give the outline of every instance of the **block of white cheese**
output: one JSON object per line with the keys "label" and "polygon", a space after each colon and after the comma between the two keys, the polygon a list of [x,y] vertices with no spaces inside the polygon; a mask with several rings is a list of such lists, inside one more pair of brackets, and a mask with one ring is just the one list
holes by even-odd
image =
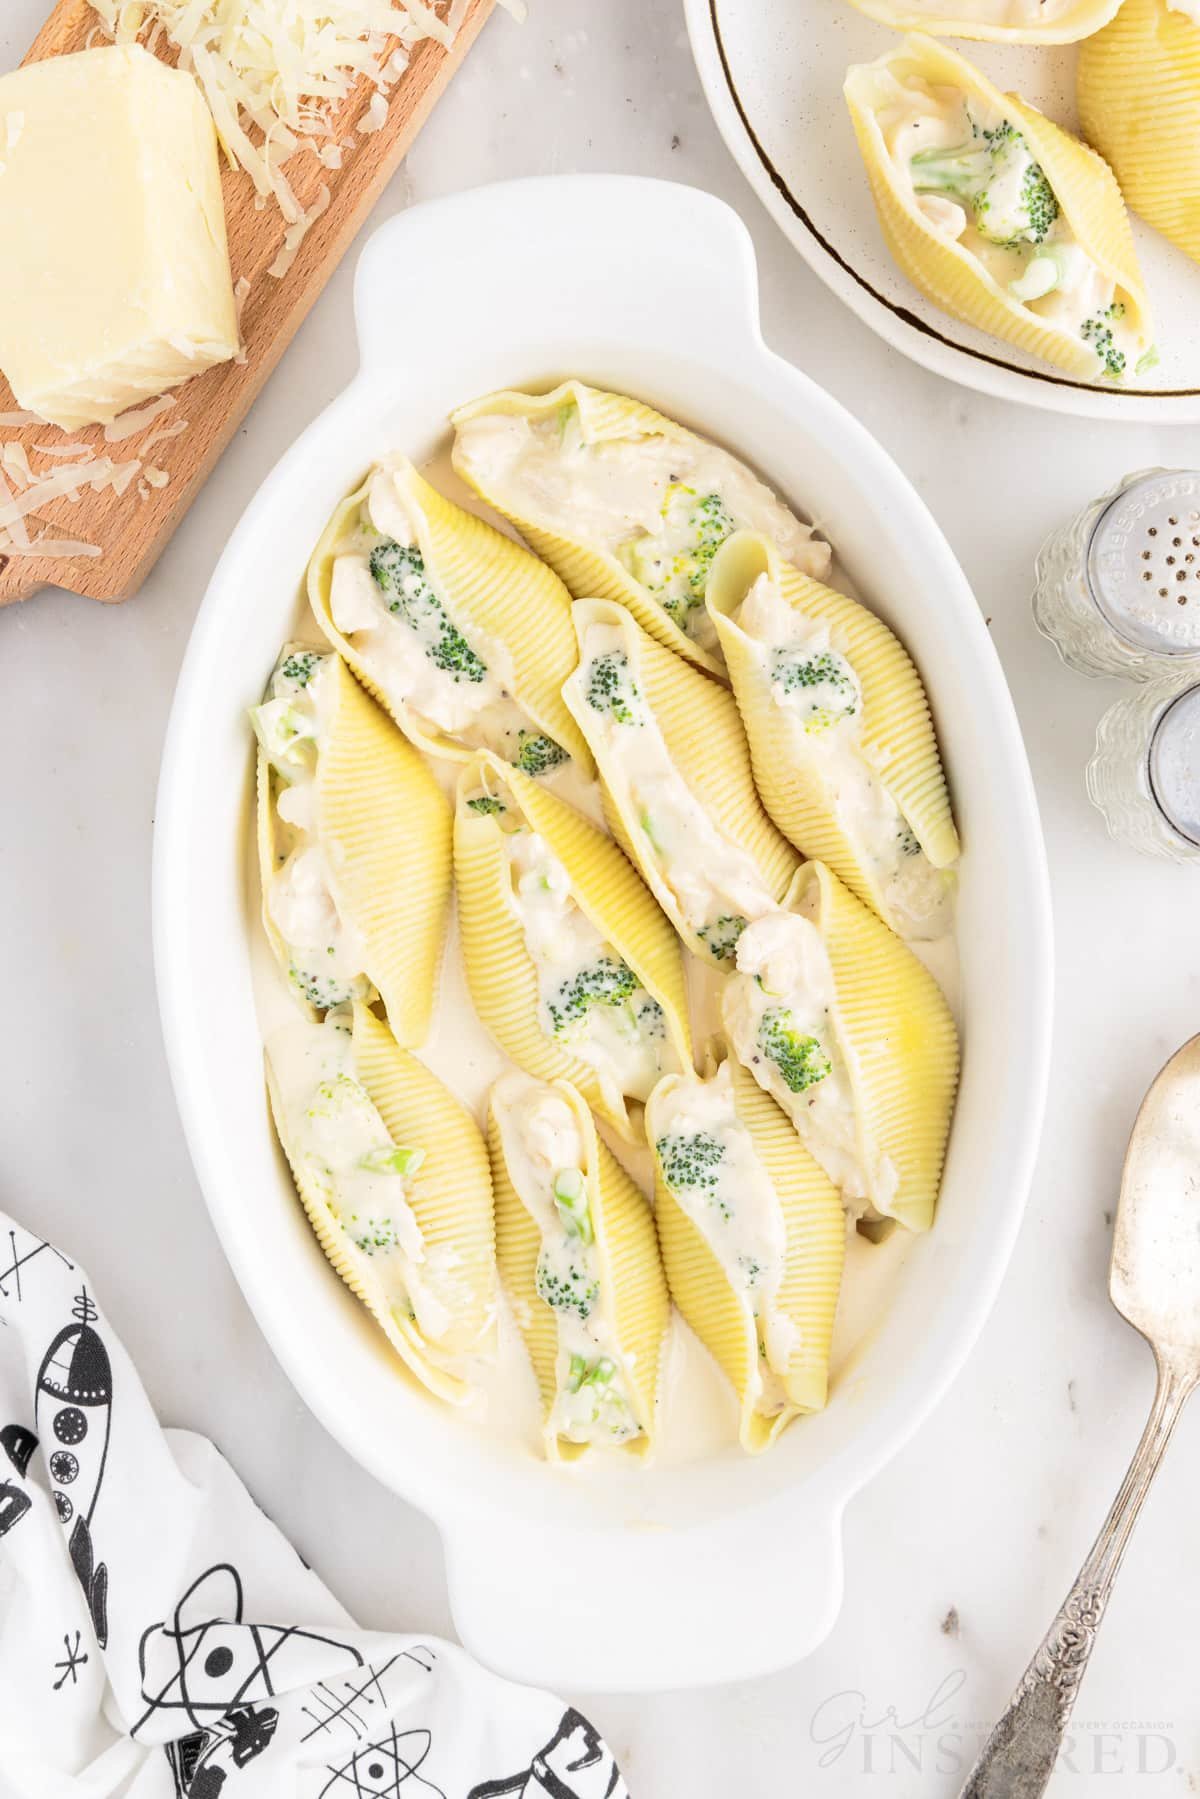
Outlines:
{"label": "block of white cheese", "polygon": [[21,406],[66,429],[102,422],[237,354],[238,333],[219,176],[216,133],[208,108],[193,77],[168,67],[138,45],[112,45],[36,62],[0,77],[0,364]]}

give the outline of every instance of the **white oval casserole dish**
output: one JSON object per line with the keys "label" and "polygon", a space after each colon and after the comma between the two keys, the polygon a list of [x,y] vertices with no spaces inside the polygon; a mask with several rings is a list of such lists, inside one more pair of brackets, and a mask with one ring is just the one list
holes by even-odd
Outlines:
{"label": "white oval casserole dish", "polygon": [[[214,1223],[251,1309],[296,1388],[323,1424],[366,1469],[436,1519],[444,1537],[452,1610],[464,1643],[485,1662],[514,1677],[581,1691],[653,1689],[745,1678],[796,1661],[820,1642],[837,1614],[842,1586],[841,1515],[848,1499],[914,1431],[959,1369],[989,1309],[1017,1231],[1037,1144],[1048,1063],[1052,983],[1049,893],[1034,794],[1009,695],[981,616],[944,538],[909,483],[853,417],[761,341],[751,239],[731,209],[699,191],[638,178],[576,176],[501,184],[418,208],[383,225],[361,254],[354,292],[362,365],[354,382],[303,434],[256,494],[220,561],[195,624],[174,702],[159,787],[154,874],[155,960],[167,1052],[186,1135]],[[569,374],[640,397],[736,449],[828,534],[853,582],[904,638],[928,684],[965,843],[958,924],[966,1057],[936,1229],[907,1255],[897,1295],[819,1416],[797,1422],[765,1458],[729,1451],[689,1465],[562,1473],[463,1424],[398,1376],[385,1342],[329,1268],[296,1199],[269,1125],[250,965],[258,899],[246,880],[251,754],[244,708],[255,702],[295,613],[298,583],[324,519],[374,456],[397,447],[421,462],[443,440],[453,406],[500,386],[547,386]]]}

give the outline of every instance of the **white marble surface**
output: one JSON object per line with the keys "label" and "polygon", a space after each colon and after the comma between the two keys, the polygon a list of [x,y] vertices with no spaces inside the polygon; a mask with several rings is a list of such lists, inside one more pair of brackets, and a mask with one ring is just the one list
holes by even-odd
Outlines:
{"label": "white marble surface", "polygon": [[[533,0],[525,29],[497,15],[376,214],[502,176],[566,170],[631,170],[696,183],[725,197],[745,216],[759,249],[766,337],[844,401],[895,455],[931,505],[972,580],[1012,685],[1038,784],[1052,869],[1058,945],[1057,1029],[1048,1128],[1024,1229],[1000,1301],[966,1369],[931,1421],[847,1512],[845,1608],[826,1645],[806,1662],[767,1680],[705,1694],[594,1701],[638,1799],[955,1793],[981,1721],[993,1719],[1088,1545],[1136,1439],[1153,1386],[1150,1355],[1105,1299],[1108,1224],[1124,1140],[1142,1089],[1168,1053],[1200,1025],[1199,872],[1148,862],[1109,843],[1081,785],[1095,722],[1118,688],[1068,673],[1030,623],[1031,558],[1045,533],[1130,468],[1196,460],[1197,433],[1062,420],[961,392],[891,353],[829,296],[764,215],[716,138],[672,0]],[[161,1049],[150,956],[149,867],[157,761],[177,668],[214,559],[249,495],[299,429],[351,375],[350,259],[342,266],[141,595],[115,610],[51,591],[0,616],[0,765],[4,768],[0,916],[6,973],[0,1192],[15,1215],[67,1245],[88,1265],[164,1419],[212,1435],[268,1510],[364,1624],[450,1629],[438,1536],[432,1526],[361,1473],[304,1410],[261,1339],[217,1246],[184,1149]],[[1200,1412],[1186,1420],[1132,1548],[1078,1708],[1077,1746],[1053,1788],[1064,1795],[1200,1792],[1200,1541],[1194,1527]],[[16,61],[39,22],[46,0],[7,0],[0,14],[0,64]]]}

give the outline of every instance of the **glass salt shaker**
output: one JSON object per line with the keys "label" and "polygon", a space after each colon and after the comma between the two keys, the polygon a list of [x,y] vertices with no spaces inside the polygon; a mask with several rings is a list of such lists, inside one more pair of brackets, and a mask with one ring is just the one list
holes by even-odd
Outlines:
{"label": "glass salt shaker", "polygon": [[1104,817],[1111,836],[1143,852],[1179,862],[1200,861],[1200,682],[1185,686],[1148,686],[1112,705],[1098,725],[1095,751],[1086,771],[1087,793]]}
{"label": "glass salt shaker", "polygon": [[1200,674],[1200,471],[1153,469],[1132,474],[1047,540],[1037,558],[1033,616],[1041,632],[1053,641],[1065,662],[1082,673],[1146,680],[1181,675],[1194,665]]}

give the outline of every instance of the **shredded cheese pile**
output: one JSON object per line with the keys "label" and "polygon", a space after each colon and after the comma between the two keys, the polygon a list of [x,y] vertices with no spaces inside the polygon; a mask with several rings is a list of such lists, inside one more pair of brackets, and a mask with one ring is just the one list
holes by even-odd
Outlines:
{"label": "shredded cheese pile", "polygon": [[[84,492],[100,493],[109,488],[119,498],[136,482],[140,499],[169,484],[170,473],[145,461],[152,448],[187,431],[186,419],[167,424],[154,423],[176,405],[172,396],[166,396],[122,414],[103,430],[104,444],[115,445],[137,436],[140,440],[132,457],[118,462],[84,441],[34,442],[29,446],[35,456],[47,462],[37,467],[22,440],[0,441],[0,557],[58,559],[101,556],[102,547],[82,538],[57,536],[45,527],[32,537],[26,519],[36,522],[42,508],[59,499],[76,505]],[[34,415],[22,411],[0,414],[0,427],[19,429],[27,424],[45,424]]]}
{"label": "shredded cheese pile", "polygon": [[[227,157],[250,176],[263,203],[273,198],[286,222],[285,247],[268,272],[278,277],[287,271],[305,232],[330,202],[326,189],[306,211],[297,198],[283,166],[305,146],[329,169],[340,166],[342,148],[332,131],[338,110],[364,76],[375,88],[362,132],[378,130],[386,118],[387,94],[407,65],[410,48],[427,37],[449,48],[467,9],[468,0],[451,0],[444,17],[426,0],[90,0],[106,31],[117,42],[143,41],[153,50],[163,37],[178,53],[179,66],[193,71],[205,95]],[[523,12],[523,0],[500,0],[512,11]]]}

